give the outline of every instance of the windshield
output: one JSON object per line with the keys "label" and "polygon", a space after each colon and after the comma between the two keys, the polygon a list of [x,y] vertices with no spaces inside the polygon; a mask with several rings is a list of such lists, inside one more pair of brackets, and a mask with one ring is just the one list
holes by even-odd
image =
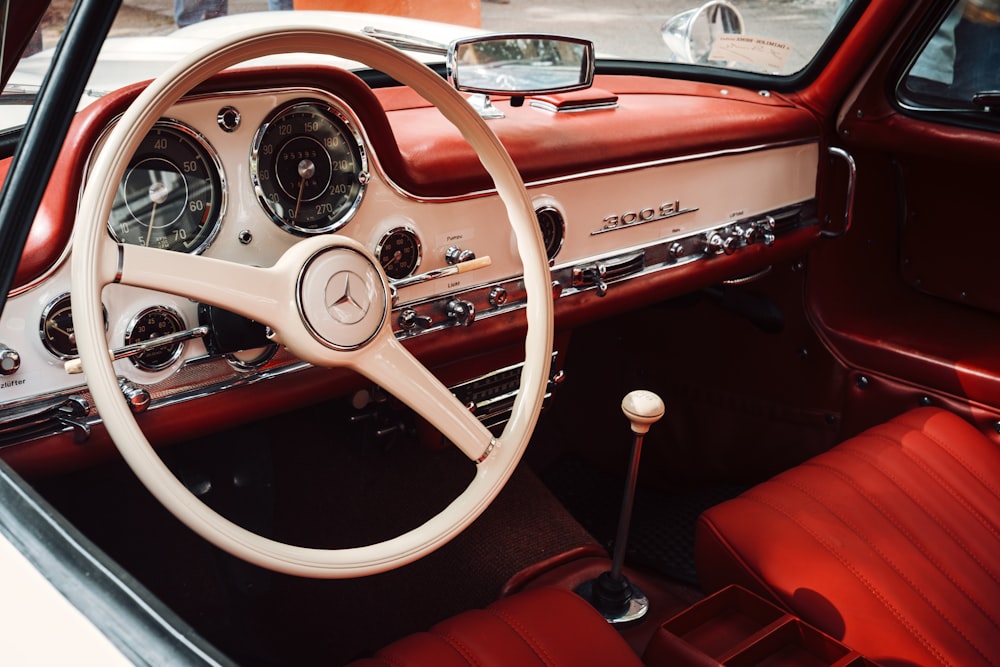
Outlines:
{"label": "windshield", "polygon": [[[681,63],[719,70],[748,72],[769,77],[789,77],[809,65],[852,0],[634,0],[616,3],[599,0],[439,0],[414,3],[359,0],[124,0],[82,104],[129,83],[155,77],[181,55],[223,33],[274,21],[273,10],[293,11],[304,21],[322,21],[344,29],[368,30],[410,38],[415,56],[434,63],[443,60],[433,47],[483,31],[560,34],[593,41],[599,59],[659,63]],[[10,128],[22,123],[72,8],[72,0],[53,0],[29,49],[4,92],[2,126]],[[420,41],[432,44],[430,50],[419,47]]]}

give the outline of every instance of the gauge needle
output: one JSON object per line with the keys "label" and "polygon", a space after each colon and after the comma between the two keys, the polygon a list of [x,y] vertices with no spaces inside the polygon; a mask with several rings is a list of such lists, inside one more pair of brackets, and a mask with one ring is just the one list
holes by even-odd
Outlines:
{"label": "gauge needle", "polygon": [[306,179],[311,178],[315,173],[315,164],[310,159],[302,159],[298,165],[297,172],[300,177],[300,183],[294,212],[292,218],[293,223],[297,219],[303,195]]}
{"label": "gauge needle", "polygon": [[47,328],[51,331],[56,331],[63,334],[71,341],[75,339],[74,334],[60,326],[53,321],[49,321],[47,324]]}
{"label": "gauge needle", "polygon": [[149,186],[149,197],[152,202],[152,208],[145,243],[147,247],[150,245],[157,207],[157,206],[165,201],[169,192],[166,186],[162,182],[156,181]]}

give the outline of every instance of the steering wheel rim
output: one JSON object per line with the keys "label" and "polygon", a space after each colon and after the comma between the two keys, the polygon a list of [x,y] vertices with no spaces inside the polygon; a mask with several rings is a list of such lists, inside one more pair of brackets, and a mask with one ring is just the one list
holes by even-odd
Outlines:
{"label": "steering wheel rim", "polygon": [[[81,202],[72,255],[72,296],[78,349],[95,404],[116,447],[143,484],[174,515],[202,537],[231,554],[271,570],[305,577],[344,578],[378,573],[412,562],[445,544],[479,516],[504,486],[520,459],[534,429],[546,390],[553,335],[553,310],[548,266],[529,195],[509,154],[471,106],[436,73],[396,49],[368,37],[331,28],[288,23],[231,35],[189,55],[151,83],[135,100],[116,125],[94,163]],[[379,543],[345,549],[322,549],[285,544],[246,530],[212,510],[187,489],[162,462],[139,427],[120,390],[104,337],[100,295],[104,286],[118,282],[163,289],[159,279],[174,267],[194,267],[197,278],[179,281],[176,293],[210,302],[221,297],[206,284],[212,275],[236,284],[230,274],[245,272],[255,285],[295,276],[297,283],[318,256],[360,252],[372,263],[387,293],[387,278],[369,252],[353,241],[340,237],[315,237],[298,242],[270,269],[258,269],[207,258],[116,244],[106,230],[115,190],[135,149],[157,119],[186,92],[221,70],[256,57],[293,52],[327,54],[365,63],[415,90],[435,106],[466,138],[493,179],[516,237],[527,292],[525,362],[511,417],[500,436],[487,442],[477,442],[484,431],[452,410],[467,410],[418,362],[413,361],[391,333],[389,304],[374,339],[357,349],[331,351],[308,332],[307,314],[299,313],[300,321],[290,323],[282,342],[308,362],[355,368],[372,378],[392,383],[401,363],[407,372],[420,371],[437,397],[427,406],[420,397],[397,396],[420,413],[450,425],[455,420],[453,441],[478,465],[470,486],[437,515],[406,533]],[[274,300],[288,300],[283,291]]]}

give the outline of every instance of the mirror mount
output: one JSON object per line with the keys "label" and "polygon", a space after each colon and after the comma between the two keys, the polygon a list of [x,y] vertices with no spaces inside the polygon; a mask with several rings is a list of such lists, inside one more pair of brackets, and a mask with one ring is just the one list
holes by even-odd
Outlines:
{"label": "mirror mount", "polygon": [[493,105],[489,95],[482,93],[474,93],[466,99],[469,103],[479,114],[483,118],[488,120],[499,119],[506,117],[500,109]]}

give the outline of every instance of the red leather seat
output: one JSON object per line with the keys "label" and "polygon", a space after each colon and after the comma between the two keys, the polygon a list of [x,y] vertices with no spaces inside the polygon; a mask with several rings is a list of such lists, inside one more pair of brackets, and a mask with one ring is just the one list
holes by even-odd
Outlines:
{"label": "red leather seat", "polygon": [[917,409],[872,429],[704,513],[698,522],[696,548],[699,575],[709,591],[734,582],[777,600],[804,619],[883,665],[1000,665],[1000,448],[958,416],[935,408]]}
{"label": "red leather seat", "polygon": [[585,600],[568,590],[550,587],[522,592],[494,603],[485,609],[468,611],[437,624],[428,632],[411,635],[383,648],[372,658],[352,663],[352,667],[512,667],[550,666],[581,667],[619,667],[642,666],[641,662],[626,642]]}

